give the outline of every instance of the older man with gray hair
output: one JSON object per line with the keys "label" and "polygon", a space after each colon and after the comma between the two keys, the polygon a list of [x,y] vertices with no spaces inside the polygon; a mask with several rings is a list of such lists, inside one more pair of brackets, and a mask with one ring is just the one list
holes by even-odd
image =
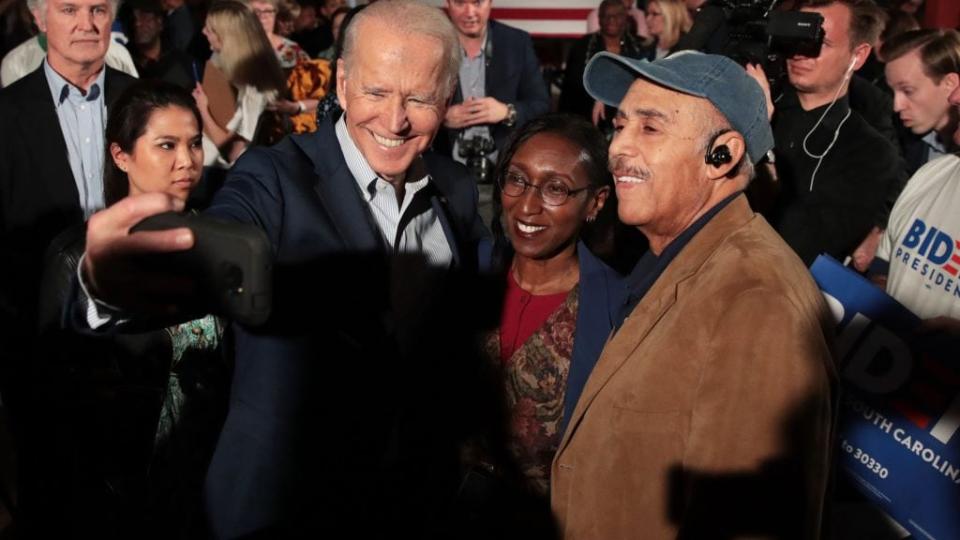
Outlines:
{"label": "older man with gray hair", "polygon": [[[108,0],[48,0],[31,3],[34,18],[45,36],[46,54],[41,66],[0,92],[0,261],[0,346],[4,359],[0,368],[0,391],[21,429],[30,426],[36,403],[26,404],[32,384],[26,376],[33,367],[32,350],[43,255],[50,240],[67,227],[82,223],[85,218],[104,206],[102,179],[104,152],[103,138],[108,105],[132,81],[131,77],[103,65],[110,38],[110,28],[117,6]],[[22,447],[24,459],[37,460],[37,448],[27,450]],[[49,496],[52,485],[35,491],[41,498]],[[42,463],[31,472],[46,471],[53,464]],[[28,469],[20,479],[30,484],[32,476]],[[24,497],[24,506],[32,501],[29,491]],[[37,520],[53,522],[47,514]]]}
{"label": "older man with gray hair", "polygon": [[835,372],[828,345],[829,314],[821,294],[801,262],[764,219],[751,210],[743,193],[758,162],[774,143],[760,86],[735,62],[720,56],[685,51],[651,63],[600,52],[585,69],[585,87],[594,98],[619,108],[609,151],[621,222],[637,227],[649,240],[650,249],[631,274],[620,327],[606,345],[589,378],[572,415],[553,464],[551,500],[565,538],[815,538],[819,534],[830,460]]}
{"label": "older man with gray hair", "polygon": [[[449,435],[460,428],[457,402],[464,393],[462,356],[449,351],[470,342],[461,335],[467,302],[451,292],[453,272],[475,266],[476,242],[483,229],[477,218],[477,189],[462,166],[429,151],[456,83],[460,57],[456,32],[442,11],[413,0],[380,0],[359,13],[348,28],[335,91],[346,114],[335,123],[323,123],[315,133],[288,137],[272,148],[251,148],[238,160],[205,214],[225,220],[256,225],[270,241],[274,273],[273,314],[265,326],[251,329],[235,324],[236,366],[229,411],[205,482],[207,510],[214,534],[219,538],[370,537],[440,535],[434,527],[457,487],[457,450]],[[183,207],[162,194],[129,197],[90,219],[82,281],[93,297],[127,310],[157,298],[156,309],[164,313],[187,296],[141,276],[129,259],[139,251],[168,252],[188,249],[195,239],[188,229],[145,234],[128,232],[140,219]],[[124,319],[98,303],[96,316],[86,317],[91,327]]]}

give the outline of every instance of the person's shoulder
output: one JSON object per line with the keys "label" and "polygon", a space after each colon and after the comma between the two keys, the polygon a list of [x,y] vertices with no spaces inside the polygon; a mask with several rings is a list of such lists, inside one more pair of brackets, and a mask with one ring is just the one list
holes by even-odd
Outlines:
{"label": "person's shoulder", "polygon": [[577,251],[581,277],[581,283],[585,285],[596,282],[596,278],[602,278],[602,282],[609,288],[622,286],[625,282],[625,277],[610,266],[594,253],[590,249],[585,243],[579,242]]}
{"label": "person's shoulder", "polygon": [[22,42],[11,50],[3,57],[2,64],[6,66],[34,61],[38,55],[41,59],[44,55],[43,49],[40,47],[38,37],[34,36]]}
{"label": "person's shoulder", "polygon": [[41,91],[46,85],[45,75],[41,66],[27,74],[10,85],[0,89],[0,103],[12,103],[37,97],[37,93]]}
{"label": "person's shoulder", "polygon": [[106,96],[109,105],[111,103],[130,86],[135,83],[138,79],[125,72],[107,65],[105,65],[105,80],[104,80]]}
{"label": "person's shoulder", "polygon": [[948,154],[927,162],[916,171],[907,184],[901,197],[906,198],[917,196],[928,190],[940,187],[945,183],[960,184],[960,156],[953,154]]}
{"label": "person's shoulder", "polygon": [[443,192],[451,194],[461,192],[468,188],[475,188],[475,182],[466,167],[448,156],[432,150],[422,153],[423,159],[428,171],[435,182]]}
{"label": "person's shoulder", "polygon": [[861,113],[851,109],[848,121],[841,127],[838,142],[843,141],[849,146],[845,155],[858,154],[862,156],[869,155],[871,163],[880,164],[884,167],[888,167],[890,163],[898,162],[899,156],[899,151],[891,140],[886,137],[865,119]]}
{"label": "person's shoulder", "polygon": [[126,72],[108,65],[105,66],[106,72],[106,78],[119,83],[126,85],[132,84],[138,80],[138,78],[133,76]]}
{"label": "person's shoulder", "polygon": [[520,42],[520,41],[532,43],[532,39],[529,33],[521,29],[491,19],[489,23],[492,35],[499,39],[503,40]]}
{"label": "person's shoulder", "polygon": [[232,171],[251,173],[261,176],[266,175],[276,177],[302,177],[311,181],[316,179],[314,172],[324,170],[332,171],[338,168],[337,163],[343,163],[342,154],[332,126],[322,122],[317,131],[309,133],[288,135],[272,146],[255,145],[248,148],[232,167]]}
{"label": "person's shoulder", "polygon": [[751,288],[784,294],[792,290],[791,296],[798,293],[807,294],[815,293],[817,289],[806,267],[800,258],[760,214],[755,214],[752,218],[725,238],[718,247],[713,257],[717,269],[744,288]]}

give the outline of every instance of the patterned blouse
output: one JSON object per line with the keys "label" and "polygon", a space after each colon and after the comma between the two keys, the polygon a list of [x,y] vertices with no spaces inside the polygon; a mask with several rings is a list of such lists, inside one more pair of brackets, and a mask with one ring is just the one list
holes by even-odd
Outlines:
{"label": "patterned blouse", "polygon": [[560,443],[565,393],[573,347],[579,296],[579,285],[569,292],[565,300],[505,363],[500,361],[500,332],[491,332],[485,343],[485,351],[489,359],[497,364],[501,374],[509,420],[510,450],[520,470],[527,479],[528,487],[536,493],[547,495],[549,491],[551,463]]}
{"label": "patterned blouse", "polygon": [[282,69],[291,69],[301,62],[310,61],[309,55],[295,42],[286,38],[282,38],[280,45],[275,50]]}

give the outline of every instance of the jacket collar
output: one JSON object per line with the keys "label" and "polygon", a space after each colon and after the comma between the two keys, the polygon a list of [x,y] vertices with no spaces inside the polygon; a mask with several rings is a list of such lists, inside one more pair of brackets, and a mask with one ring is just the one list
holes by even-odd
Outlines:
{"label": "jacket collar", "polygon": [[[312,164],[316,176],[314,189],[345,244],[362,251],[384,251],[381,235],[360,192],[358,185],[347,164],[337,138],[334,122],[324,120],[313,135],[290,138]],[[440,221],[452,253],[454,264],[459,264],[460,259],[453,228],[450,224],[447,205],[447,195],[452,189],[452,179],[432,174],[429,158],[424,163],[437,194],[431,197],[431,204]]]}
{"label": "jacket collar", "polygon": [[[704,264],[719,248],[728,236],[756,217],[742,194],[732,201],[697,233],[675,258],[625,321],[619,330],[606,345],[589,378],[567,426],[559,450],[565,448],[586,412],[600,391],[604,387],[670,308],[676,303],[679,284],[696,274]],[[661,361],[655,357],[645,361]]]}

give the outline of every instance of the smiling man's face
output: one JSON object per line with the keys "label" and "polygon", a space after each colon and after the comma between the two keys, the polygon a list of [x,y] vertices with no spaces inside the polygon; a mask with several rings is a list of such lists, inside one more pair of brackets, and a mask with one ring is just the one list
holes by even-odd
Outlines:
{"label": "smiling man's face", "polygon": [[[347,131],[371,167],[378,175],[391,182],[401,180],[413,161],[428,147],[440,126],[445,113],[446,97],[442,71],[444,56],[441,41],[425,35],[404,34],[376,19],[366,19],[360,22],[355,48],[346,64],[342,58],[338,66],[337,96],[346,114]],[[362,36],[376,36],[376,39],[366,39]]]}
{"label": "smiling man's face", "polygon": [[47,0],[43,13],[33,12],[41,31],[46,32],[48,47],[48,54],[52,67],[60,73],[80,67],[96,66],[102,63],[108,48],[113,14],[108,0]]}

